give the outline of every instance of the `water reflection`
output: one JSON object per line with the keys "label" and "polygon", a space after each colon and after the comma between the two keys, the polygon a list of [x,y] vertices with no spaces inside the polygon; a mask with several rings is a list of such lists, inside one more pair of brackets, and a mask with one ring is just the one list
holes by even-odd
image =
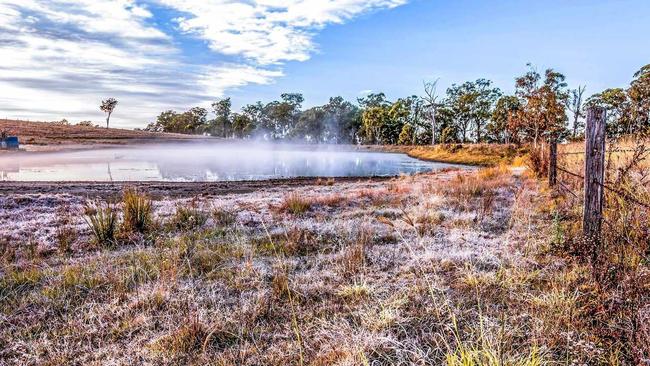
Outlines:
{"label": "water reflection", "polygon": [[316,177],[385,176],[423,172],[450,166],[446,164],[423,162],[401,154],[298,148],[286,146],[222,145],[180,145],[164,144],[152,146],[110,148],[94,150],[47,153],[0,155],[0,179],[8,181],[219,181],[252,180],[297,177]]}

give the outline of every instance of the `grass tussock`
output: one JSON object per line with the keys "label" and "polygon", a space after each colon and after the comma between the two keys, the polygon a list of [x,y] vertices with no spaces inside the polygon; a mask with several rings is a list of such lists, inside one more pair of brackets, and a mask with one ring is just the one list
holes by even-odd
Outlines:
{"label": "grass tussock", "polygon": [[174,229],[185,231],[196,229],[205,225],[209,217],[209,213],[202,208],[201,208],[197,199],[193,199],[187,204],[179,204],[176,209],[169,222],[170,226]]}
{"label": "grass tussock", "polygon": [[292,192],[284,196],[283,200],[277,210],[282,213],[287,213],[298,216],[305,213],[312,207],[313,201],[303,196],[296,192]]}
{"label": "grass tussock", "polygon": [[145,233],[152,228],[153,221],[152,201],[144,194],[139,192],[133,188],[127,188],[123,193],[123,227],[126,232]]}
{"label": "grass tussock", "polygon": [[84,208],[84,219],[90,230],[96,243],[102,246],[114,246],[116,243],[116,239],[118,232],[118,213],[116,208],[113,204],[107,203],[88,203]]}

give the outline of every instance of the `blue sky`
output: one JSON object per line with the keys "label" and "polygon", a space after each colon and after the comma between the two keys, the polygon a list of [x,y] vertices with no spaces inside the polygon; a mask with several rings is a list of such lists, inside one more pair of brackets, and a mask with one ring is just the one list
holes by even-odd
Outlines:
{"label": "blue sky", "polygon": [[587,94],[609,87],[625,87],[636,70],[650,62],[650,1],[488,1],[468,0],[446,1],[420,0],[99,0],[0,0],[0,117],[51,120],[60,119],[101,121],[103,117],[97,106],[100,99],[113,96],[121,101],[112,119],[114,127],[143,127],[164,109],[183,109],[198,105],[205,106],[218,97],[231,96],[235,107],[258,100],[269,101],[278,98],[281,92],[303,92],[307,106],[325,103],[334,94],[353,100],[369,91],[383,91],[391,98],[421,93],[422,81],[440,78],[441,92],[450,84],[487,77],[506,92],[512,92],[514,77],[526,71],[526,62],[532,62],[540,71],[550,66],[566,74],[570,86],[587,85]]}

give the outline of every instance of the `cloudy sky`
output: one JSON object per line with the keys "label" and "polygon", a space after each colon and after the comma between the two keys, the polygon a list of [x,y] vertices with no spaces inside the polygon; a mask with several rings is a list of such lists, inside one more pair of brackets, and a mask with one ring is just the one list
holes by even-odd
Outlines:
{"label": "cloudy sky", "polygon": [[116,97],[120,102],[111,122],[118,127],[143,127],[162,110],[206,106],[217,97],[232,96],[235,107],[258,100],[270,101],[283,92],[303,92],[307,106],[326,102],[329,96],[340,95],[352,100],[369,91],[385,91],[390,98],[420,93],[422,81],[439,78],[442,86],[486,76],[503,89],[511,91],[514,76],[525,71],[525,63],[532,62],[539,68],[553,67],[566,74],[573,85],[586,84],[592,93],[609,86],[625,86],[639,67],[650,62],[650,20],[650,2],[643,0],[556,0],[537,2],[518,0],[485,1],[479,0],[149,0],[0,0],[0,118],[91,120],[100,122],[103,117],[97,106],[102,98]]}

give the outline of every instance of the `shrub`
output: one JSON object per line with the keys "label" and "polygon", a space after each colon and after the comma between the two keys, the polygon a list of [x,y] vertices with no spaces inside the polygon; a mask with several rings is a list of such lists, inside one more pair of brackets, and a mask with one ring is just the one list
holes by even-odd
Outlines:
{"label": "shrub", "polygon": [[132,188],[127,188],[123,193],[124,214],[123,221],[123,226],[126,232],[136,232],[143,233],[150,229],[152,222],[152,201],[145,195]]}
{"label": "shrub", "polygon": [[84,211],[84,219],[89,227],[97,244],[106,246],[110,246],[114,245],[117,231],[118,220],[117,213],[113,205],[109,204],[90,203],[85,206]]}
{"label": "shrub", "polygon": [[537,177],[545,177],[548,173],[548,167],[549,163],[548,159],[548,153],[543,144],[531,149],[529,153],[527,163],[526,165],[534,172]]}

